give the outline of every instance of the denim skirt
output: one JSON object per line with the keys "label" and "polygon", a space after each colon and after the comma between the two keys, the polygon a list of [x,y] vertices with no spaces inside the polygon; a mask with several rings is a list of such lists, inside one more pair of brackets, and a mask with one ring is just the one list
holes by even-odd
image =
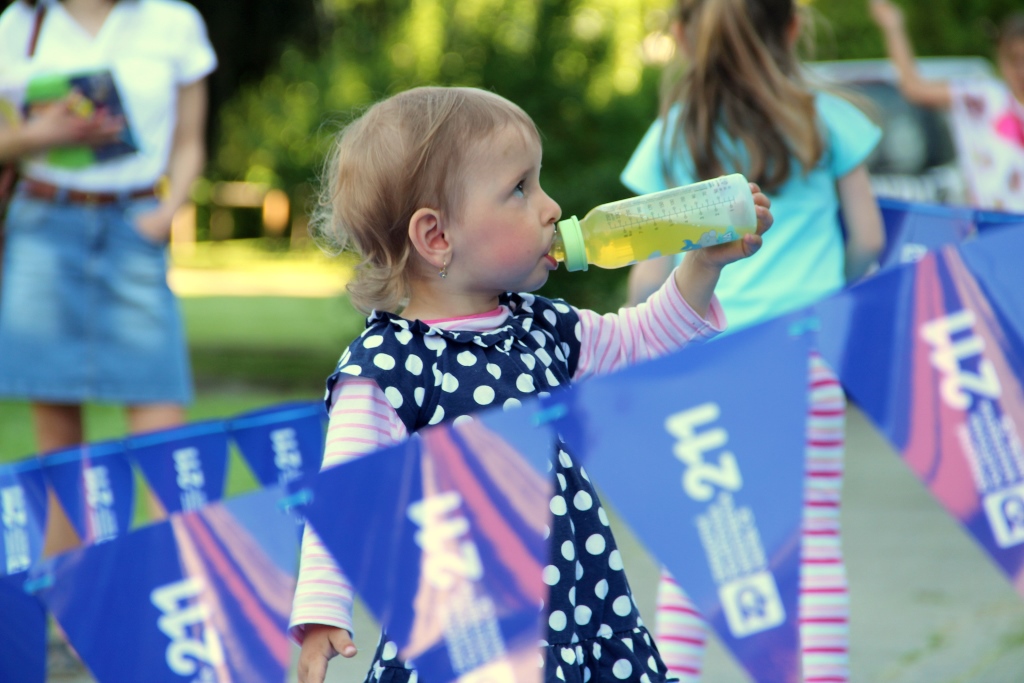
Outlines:
{"label": "denim skirt", "polygon": [[145,238],[135,229],[134,217],[156,207],[156,199],[149,198],[95,206],[40,200],[16,194],[8,209],[0,298],[0,396],[52,403],[111,402],[124,404],[187,403],[192,399],[191,375],[181,316],[176,299],[168,286],[166,245]]}

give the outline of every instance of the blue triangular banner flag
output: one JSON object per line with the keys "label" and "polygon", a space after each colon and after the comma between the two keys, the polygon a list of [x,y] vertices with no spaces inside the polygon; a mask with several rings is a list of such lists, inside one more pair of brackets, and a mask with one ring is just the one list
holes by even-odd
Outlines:
{"label": "blue triangular banner flag", "polygon": [[30,568],[42,555],[47,519],[47,491],[45,477],[38,459],[32,459],[0,466],[0,523],[3,537],[0,546],[0,576],[20,573]]}
{"label": "blue triangular banner flag", "polygon": [[228,438],[224,423],[220,420],[196,423],[132,438],[127,442],[129,455],[137,462],[152,489],[168,513],[196,510],[223,497],[228,453]]}
{"label": "blue triangular banner flag", "polygon": [[244,414],[228,422],[228,430],[260,483],[265,486],[279,483],[290,486],[301,480],[304,476],[314,474],[319,471],[324,447],[324,435],[323,424],[325,417],[323,402],[281,405]]}
{"label": "blue triangular banner flag", "polygon": [[0,576],[0,650],[0,680],[22,683],[44,683],[46,676],[47,633],[47,615],[45,607],[39,599],[26,593],[23,587],[28,573],[23,572],[15,575]]}
{"label": "blue triangular banner flag", "polygon": [[425,429],[406,442],[322,472],[312,483],[313,499],[305,514],[363,599],[397,645],[401,658],[414,663],[423,681],[443,683],[485,668],[496,680],[539,681],[542,673],[537,664],[537,646],[542,624],[541,604],[548,592],[541,573],[548,560],[548,545],[544,538],[550,515],[548,508],[552,485],[546,472],[554,452],[555,438],[547,427],[535,427],[528,409],[482,413],[472,420]]}
{"label": "blue triangular banner flag", "polygon": [[93,675],[102,682],[135,681],[178,683],[182,681],[276,683],[284,681],[292,657],[287,631],[298,548],[292,520],[276,508],[283,491],[275,487],[206,506],[197,511],[171,515],[169,520],[148,526],[107,543],[73,551],[49,560],[32,572],[40,595]]}
{"label": "blue triangular banner flag", "polygon": [[820,304],[823,337],[829,337],[828,352],[844,386],[895,447],[906,464],[955,519],[961,523],[1024,596],[1024,450],[1021,445],[1024,422],[1024,305],[1020,293],[1014,249],[1024,248],[1024,230],[996,231],[959,247],[945,247],[914,264],[880,276]]}
{"label": "blue triangular banner flag", "polygon": [[790,317],[741,331],[718,341],[577,384],[564,396],[551,399],[567,401],[567,412],[556,424],[571,448],[584,459],[589,472],[646,547],[668,568],[740,663],[760,682],[794,683],[800,680],[797,606],[809,355],[812,342],[798,318]]}
{"label": "blue triangular banner flag", "polygon": [[123,445],[119,440],[95,444],[86,444],[47,455],[43,461],[44,470],[56,496],[83,543],[90,544],[106,542],[126,533],[130,528],[134,507],[134,475],[129,460],[125,457]]}
{"label": "blue triangular banner flag", "polygon": [[879,198],[878,203],[882,214],[886,235],[886,247],[879,260],[883,268],[904,263],[916,262],[926,253],[943,245],[961,242],[976,231],[974,210],[967,207],[956,207],[908,202],[894,199]]}

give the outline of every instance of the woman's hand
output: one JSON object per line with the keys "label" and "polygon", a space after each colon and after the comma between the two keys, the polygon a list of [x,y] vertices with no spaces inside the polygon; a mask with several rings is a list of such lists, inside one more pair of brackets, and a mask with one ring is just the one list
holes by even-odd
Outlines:
{"label": "woman's hand", "polygon": [[37,109],[25,122],[25,134],[31,137],[40,149],[72,145],[100,146],[117,140],[124,128],[124,118],[112,116],[103,109],[97,110],[91,117],[84,118],[72,110],[70,97]]}
{"label": "woman's hand", "polygon": [[762,244],[762,236],[771,226],[774,220],[770,210],[771,203],[768,197],[761,192],[759,186],[754,183],[750,183],[757,219],[756,233],[744,235],[741,239],[731,242],[698,249],[687,253],[686,258],[691,258],[701,266],[720,269],[728,264],[751,256],[759,250]]}
{"label": "woman's hand", "polygon": [[162,203],[152,210],[138,215],[135,219],[135,226],[138,232],[147,239],[158,244],[166,243],[169,238],[174,211],[166,205]]}
{"label": "woman's hand", "polygon": [[348,630],[321,624],[306,624],[297,669],[298,683],[324,683],[328,661],[339,654],[349,659],[358,653]]}
{"label": "woman's hand", "polygon": [[869,5],[869,10],[872,17],[878,26],[884,31],[893,31],[897,30],[902,31],[904,26],[904,16],[901,9],[888,0],[870,0]]}

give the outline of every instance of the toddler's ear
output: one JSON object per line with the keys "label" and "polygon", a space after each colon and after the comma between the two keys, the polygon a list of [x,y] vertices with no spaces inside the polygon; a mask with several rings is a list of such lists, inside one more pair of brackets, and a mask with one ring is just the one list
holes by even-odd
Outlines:
{"label": "toddler's ear", "polygon": [[445,224],[439,211],[428,208],[420,208],[410,217],[408,232],[409,238],[414,248],[426,262],[440,270],[451,261],[451,245],[445,230]]}

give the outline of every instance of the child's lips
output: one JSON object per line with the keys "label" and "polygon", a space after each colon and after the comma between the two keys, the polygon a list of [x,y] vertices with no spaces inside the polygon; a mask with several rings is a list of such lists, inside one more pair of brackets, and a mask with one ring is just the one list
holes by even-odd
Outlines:
{"label": "child's lips", "polygon": [[558,269],[558,263],[554,257],[548,254],[544,257],[550,265],[552,270]]}

